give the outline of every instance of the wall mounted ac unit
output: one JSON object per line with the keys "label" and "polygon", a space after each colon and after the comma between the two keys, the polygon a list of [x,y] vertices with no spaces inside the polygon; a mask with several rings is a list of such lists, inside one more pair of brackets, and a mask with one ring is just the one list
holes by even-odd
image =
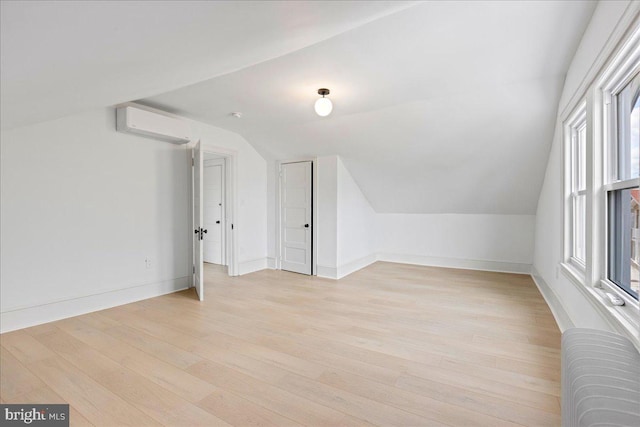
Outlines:
{"label": "wall mounted ac unit", "polygon": [[116,109],[116,125],[117,131],[135,134],[177,144],[183,144],[188,143],[191,139],[191,131],[188,123],[177,118],[132,106],[123,106]]}

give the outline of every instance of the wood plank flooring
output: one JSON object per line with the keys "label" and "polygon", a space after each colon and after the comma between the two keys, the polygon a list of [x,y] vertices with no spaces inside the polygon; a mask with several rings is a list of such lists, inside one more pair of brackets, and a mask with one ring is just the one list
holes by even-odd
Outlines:
{"label": "wood plank flooring", "polygon": [[549,310],[530,277],[523,275],[425,267],[379,262],[338,281],[268,270],[230,279],[218,266],[205,265],[205,302],[199,302],[190,290],[1,335],[0,400],[5,403],[70,403],[72,425],[275,426],[559,426],[560,333]]}

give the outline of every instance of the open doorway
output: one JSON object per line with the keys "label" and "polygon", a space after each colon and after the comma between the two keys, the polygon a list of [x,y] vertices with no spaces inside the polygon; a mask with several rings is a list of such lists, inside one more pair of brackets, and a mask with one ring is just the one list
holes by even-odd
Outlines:
{"label": "open doorway", "polygon": [[216,266],[218,270],[224,270],[230,276],[237,276],[236,236],[234,222],[234,215],[237,211],[235,193],[235,171],[236,153],[231,151],[209,146],[201,141],[196,141],[191,148],[192,178],[192,201],[193,257],[193,279],[192,284],[200,300],[204,300],[204,287],[207,276],[204,266]]}

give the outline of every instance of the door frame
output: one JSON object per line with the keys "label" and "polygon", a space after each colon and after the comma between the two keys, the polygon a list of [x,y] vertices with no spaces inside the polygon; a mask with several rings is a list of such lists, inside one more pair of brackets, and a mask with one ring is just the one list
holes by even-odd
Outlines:
{"label": "door frame", "polygon": [[[237,200],[237,151],[222,147],[217,146],[211,141],[200,139],[201,152],[215,155],[225,159],[225,216],[226,220],[225,229],[225,248],[228,273],[229,276],[239,276],[238,261],[238,227],[237,220],[239,210]],[[188,218],[190,223],[188,227],[189,236],[193,236],[194,225],[193,220],[192,203],[188,203],[189,214]],[[195,269],[194,249],[194,245],[190,244],[189,270]],[[189,180],[191,187],[189,193],[193,198],[193,183]],[[189,167],[192,166],[190,153],[188,156]],[[192,149],[195,142],[187,145]],[[186,150],[189,154],[191,150]],[[191,169],[188,170],[192,173]]]}
{"label": "door frame", "polygon": [[318,212],[317,193],[318,184],[317,161],[317,157],[304,157],[285,160],[279,160],[275,162],[277,182],[276,199],[276,237],[275,241],[276,245],[276,253],[275,268],[282,271],[282,237],[281,233],[283,216],[281,203],[282,197],[282,165],[285,164],[307,162],[311,162],[312,172],[312,180],[311,184],[312,198],[312,220],[311,224],[312,230],[312,246],[311,275],[317,276],[317,253],[318,231],[317,223],[318,219]]}
{"label": "door frame", "polygon": [[[191,189],[190,193],[191,219],[192,229],[195,233],[191,234],[192,244],[192,285],[200,302],[204,300],[204,273],[203,269],[204,265],[202,257],[202,250],[203,246],[202,241],[202,193],[203,183],[202,158],[201,141],[195,141],[191,149],[188,149],[191,159]],[[196,211],[196,199],[198,203]],[[196,265],[199,261],[199,265]]]}

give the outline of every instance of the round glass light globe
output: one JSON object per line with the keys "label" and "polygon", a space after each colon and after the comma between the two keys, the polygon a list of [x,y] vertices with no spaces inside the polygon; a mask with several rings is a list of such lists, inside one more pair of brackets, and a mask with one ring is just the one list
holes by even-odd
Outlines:
{"label": "round glass light globe", "polygon": [[323,97],[316,100],[314,108],[315,108],[315,112],[320,116],[323,117],[327,116],[331,113],[332,109],[332,103],[330,99],[326,98]]}

